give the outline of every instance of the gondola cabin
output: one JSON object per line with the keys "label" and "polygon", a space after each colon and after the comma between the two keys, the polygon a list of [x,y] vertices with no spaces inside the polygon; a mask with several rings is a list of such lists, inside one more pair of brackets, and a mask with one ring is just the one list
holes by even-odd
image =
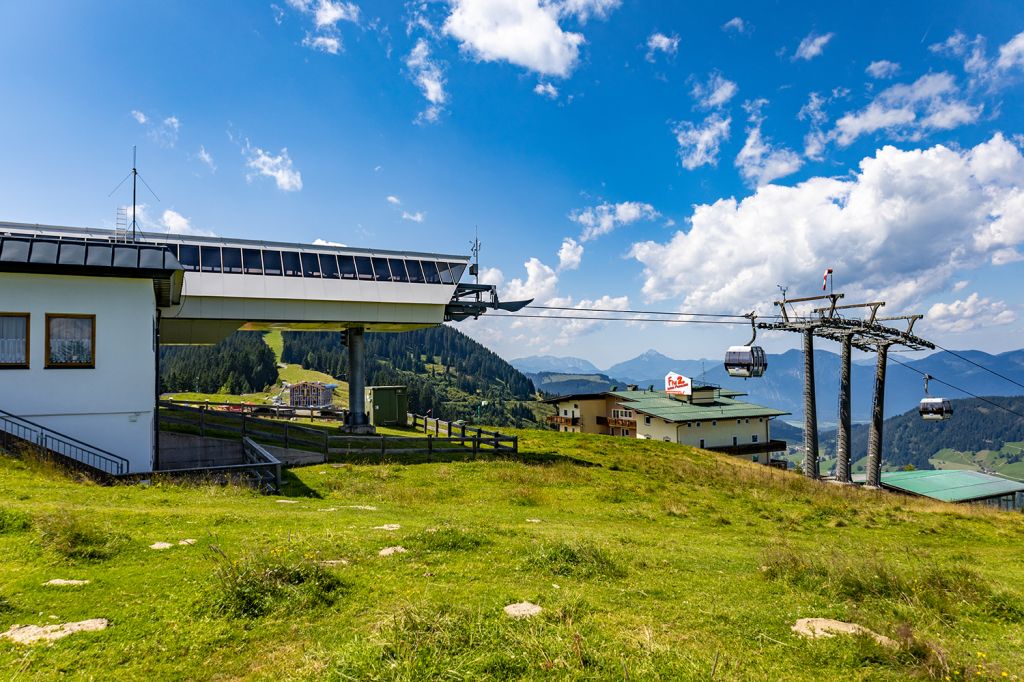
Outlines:
{"label": "gondola cabin", "polygon": [[766,354],[761,346],[732,346],[727,349],[724,363],[725,369],[730,376],[741,378],[755,378],[763,376],[767,368]]}
{"label": "gondola cabin", "polygon": [[938,398],[926,398],[921,400],[919,407],[919,412],[922,418],[927,421],[937,421],[950,419],[953,413],[953,409],[951,403],[948,399]]}

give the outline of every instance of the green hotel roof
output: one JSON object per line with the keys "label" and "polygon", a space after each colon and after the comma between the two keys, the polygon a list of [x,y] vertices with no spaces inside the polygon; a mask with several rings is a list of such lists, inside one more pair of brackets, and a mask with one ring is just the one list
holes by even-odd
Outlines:
{"label": "green hotel roof", "polygon": [[790,414],[784,411],[734,399],[732,395],[743,395],[740,393],[723,389],[718,394],[712,403],[694,404],[671,397],[662,392],[640,391],[615,391],[610,393],[622,399],[624,406],[637,412],[663,419],[670,422],[682,422],[751,417],[772,417]]}
{"label": "green hotel roof", "polygon": [[961,502],[998,497],[1024,491],[1024,482],[1017,481],[975,471],[963,470],[917,470],[917,471],[882,472],[880,479],[883,486],[918,495],[949,502]]}

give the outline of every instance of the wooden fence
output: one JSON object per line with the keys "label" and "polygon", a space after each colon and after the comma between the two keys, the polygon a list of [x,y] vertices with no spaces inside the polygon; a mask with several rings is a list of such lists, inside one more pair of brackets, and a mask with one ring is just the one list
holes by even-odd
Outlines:
{"label": "wooden fence", "polygon": [[518,437],[421,416],[408,414],[408,423],[417,430],[422,430],[426,437],[377,434],[360,435],[340,433],[335,429],[321,428],[253,417],[245,413],[221,411],[202,406],[192,407],[176,403],[161,402],[160,428],[207,437],[234,439],[247,438],[261,444],[322,454],[325,460],[331,455],[369,456],[382,459],[449,454],[477,455],[484,452],[518,454]]}

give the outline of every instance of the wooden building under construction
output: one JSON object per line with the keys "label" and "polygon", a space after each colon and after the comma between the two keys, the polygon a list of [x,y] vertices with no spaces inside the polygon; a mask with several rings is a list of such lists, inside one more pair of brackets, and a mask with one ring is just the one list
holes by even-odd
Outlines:
{"label": "wooden building under construction", "polygon": [[314,409],[327,407],[333,404],[333,395],[336,385],[317,382],[301,382],[289,386],[289,406],[296,408],[309,408]]}

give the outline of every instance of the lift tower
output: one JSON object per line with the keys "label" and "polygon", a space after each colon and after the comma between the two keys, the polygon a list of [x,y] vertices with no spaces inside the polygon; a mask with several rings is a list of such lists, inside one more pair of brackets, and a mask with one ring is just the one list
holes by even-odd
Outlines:
{"label": "lift tower", "polygon": [[[757,324],[759,329],[797,332],[802,334],[804,358],[805,447],[803,469],[806,476],[818,479],[818,447],[816,409],[814,391],[813,340],[815,336],[840,343],[842,351],[839,404],[840,416],[837,444],[837,478],[843,482],[850,482],[850,358],[853,348],[877,354],[871,428],[869,438],[867,486],[879,486],[883,438],[884,400],[887,355],[890,347],[898,346],[913,350],[935,349],[934,344],[913,334],[913,325],[922,315],[877,318],[877,311],[886,304],[880,301],[839,306],[837,302],[845,295],[833,293],[828,295],[775,301],[781,312],[782,322]],[[800,315],[788,305],[819,300],[829,301],[829,305],[814,309],[808,315]],[[870,312],[866,319],[844,318],[840,311],[854,308],[869,308]],[[899,330],[879,322],[901,320],[908,322],[906,330]]]}

